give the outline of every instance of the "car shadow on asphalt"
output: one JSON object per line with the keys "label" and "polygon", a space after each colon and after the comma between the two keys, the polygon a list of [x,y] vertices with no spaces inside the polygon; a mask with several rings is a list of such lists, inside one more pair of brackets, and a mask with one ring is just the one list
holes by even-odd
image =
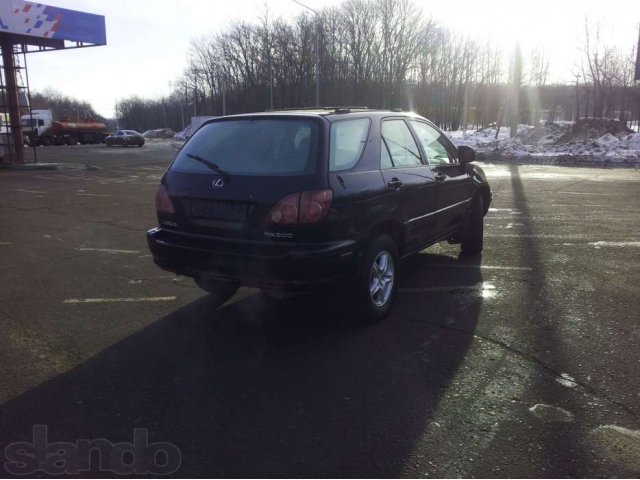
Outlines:
{"label": "car shadow on asphalt", "polygon": [[[105,438],[112,442],[131,442],[133,428],[148,428],[150,442],[171,442],[181,450],[182,462],[179,476],[246,477],[395,477],[401,475],[408,462],[418,462],[413,453],[469,347],[481,310],[482,297],[474,289],[481,283],[480,258],[469,259],[422,253],[405,262],[398,301],[387,320],[369,327],[353,326],[342,307],[331,299],[301,295],[277,303],[258,293],[239,299],[217,309],[205,295],[103,351],[80,366],[40,385],[0,406],[0,451],[10,442],[31,440],[33,424],[48,425],[48,442]],[[98,470],[95,460],[90,476],[109,474]]]}

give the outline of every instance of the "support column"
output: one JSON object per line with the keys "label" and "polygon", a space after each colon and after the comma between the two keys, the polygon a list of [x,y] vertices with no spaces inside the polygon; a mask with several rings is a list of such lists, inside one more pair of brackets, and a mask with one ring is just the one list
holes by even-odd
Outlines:
{"label": "support column", "polygon": [[9,35],[0,37],[0,48],[2,52],[2,59],[6,82],[6,94],[12,140],[13,151],[10,152],[4,157],[10,161],[4,163],[24,163],[24,142],[21,125],[19,102],[15,60],[13,52],[13,44],[12,39]]}

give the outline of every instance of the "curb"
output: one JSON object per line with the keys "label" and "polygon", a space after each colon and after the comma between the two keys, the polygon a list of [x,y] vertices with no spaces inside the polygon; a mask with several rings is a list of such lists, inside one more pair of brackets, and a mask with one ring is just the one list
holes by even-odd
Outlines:
{"label": "curb", "polygon": [[499,153],[492,152],[487,154],[478,153],[478,160],[482,162],[492,163],[508,163],[528,165],[548,165],[570,167],[611,168],[640,168],[640,158],[631,158],[614,161],[605,157],[580,155],[563,154],[559,155],[541,157],[528,155],[529,156],[512,156],[502,155]]}
{"label": "curb", "polygon": [[27,171],[54,170],[97,170],[100,168],[87,164],[83,165],[79,164],[51,163],[26,163],[24,164],[0,164],[0,170]]}

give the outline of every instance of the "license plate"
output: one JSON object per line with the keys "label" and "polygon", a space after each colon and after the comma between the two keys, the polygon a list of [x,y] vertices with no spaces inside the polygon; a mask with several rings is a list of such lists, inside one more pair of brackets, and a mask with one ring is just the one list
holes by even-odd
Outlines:
{"label": "license plate", "polygon": [[199,200],[192,200],[190,206],[190,216],[193,217],[240,222],[245,220],[247,212],[247,208],[246,204],[241,203]]}

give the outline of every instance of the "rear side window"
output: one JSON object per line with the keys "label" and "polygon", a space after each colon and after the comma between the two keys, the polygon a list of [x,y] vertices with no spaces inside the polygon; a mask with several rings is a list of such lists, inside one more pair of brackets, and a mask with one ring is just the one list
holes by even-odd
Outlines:
{"label": "rear side window", "polygon": [[355,166],[360,158],[368,135],[370,123],[369,119],[363,118],[336,122],[331,125],[330,148],[330,171],[340,171],[349,169]]}
{"label": "rear side window", "polygon": [[186,154],[198,155],[218,165],[221,169],[230,174],[268,176],[308,174],[314,172],[318,137],[318,126],[316,122],[302,119],[248,119],[217,122],[205,125],[197,131],[179,152],[171,168],[171,171],[203,173],[212,173],[207,166],[190,158]]}

